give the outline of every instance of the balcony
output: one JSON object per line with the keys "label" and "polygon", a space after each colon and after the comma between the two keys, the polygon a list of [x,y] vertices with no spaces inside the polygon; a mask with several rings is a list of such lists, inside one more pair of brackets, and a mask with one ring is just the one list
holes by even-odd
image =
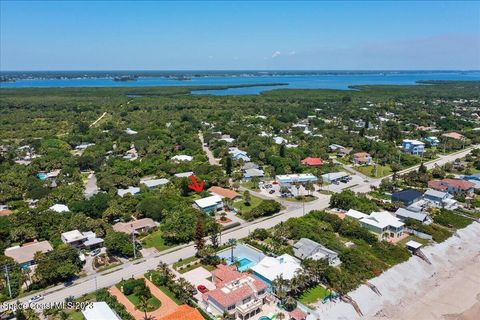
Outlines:
{"label": "balcony", "polygon": [[257,309],[258,308],[263,306],[263,300],[261,299],[256,299],[258,300],[253,300],[241,305],[237,306],[236,309],[240,314],[245,315]]}

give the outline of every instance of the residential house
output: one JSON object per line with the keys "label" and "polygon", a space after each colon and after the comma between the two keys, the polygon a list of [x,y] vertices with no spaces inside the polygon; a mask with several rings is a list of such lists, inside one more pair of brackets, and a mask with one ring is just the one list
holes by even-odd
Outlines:
{"label": "residential house", "polygon": [[217,195],[212,195],[214,196],[211,196],[200,199],[194,201],[194,207],[198,208],[199,209],[205,213],[214,213],[223,208],[223,202],[221,197]]}
{"label": "residential house", "polygon": [[398,202],[402,203],[406,206],[408,206],[418,201],[422,198],[423,194],[420,192],[416,190],[410,189],[406,189],[401,191],[395,192],[393,192],[391,196],[391,201],[394,202]]}
{"label": "residential house", "polygon": [[323,163],[321,158],[312,157],[308,157],[304,159],[300,162],[304,165],[311,166],[311,167],[316,166],[321,166]]}
{"label": "residential house", "polygon": [[465,136],[462,135],[456,132],[448,132],[450,133],[446,133],[442,134],[443,137],[450,138],[456,140],[462,141],[465,140]]}
{"label": "residential house", "polygon": [[355,164],[360,165],[368,165],[372,162],[372,158],[370,154],[366,152],[359,152],[353,154],[353,160]]}
{"label": "residential house", "polygon": [[276,176],[276,180],[278,181],[281,186],[289,186],[293,184],[310,184],[314,183],[319,180],[318,179],[317,177],[312,174],[308,173],[304,173],[306,174],[298,174],[278,175]]}
{"label": "residential house", "polygon": [[327,259],[330,265],[335,266],[339,265],[341,262],[336,252],[329,249],[314,241],[307,238],[302,238],[293,245],[294,256],[302,260],[308,259],[319,260],[323,259]]}
{"label": "residential house", "polygon": [[403,151],[411,154],[416,155],[423,154],[424,152],[425,145],[422,141],[406,139],[402,141],[402,147]]}
{"label": "residential house", "polygon": [[61,239],[63,243],[71,245],[78,248],[82,248],[93,249],[98,248],[102,246],[104,241],[102,238],[98,238],[95,233],[91,231],[85,232],[81,232],[78,230],[73,230],[71,231],[65,232],[61,234]]}
{"label": "residential house", "polygon": [[136,195],[140,193],[140,188],[138,187],[129,186],[128,188],[124,189],[119,189],[118,188],[117,193],[120,197],[124,197],[126,194],[135,195]]}
{"label": "residential house", "polygon": [[128,222],[119,222],[114,225],[113,226],[113,230],[117,232],[122,232],[130,235],[130,234],[134,233],[139,234],[137,233],[147,232],[157,227],[158,225],[155,221],[150,218],[143,218],[141,219],[135,220]]}
{"label": "residential house", "polygon": [[426,137],[425,140],[430,146],[434,147],[438,146],[440,142],[438,138],[434,136],[429,136],[431,137]]}
{"label": "residential house", "polygon": [[35,264],[34,256],[37,252],[46,253],[54,249],[48,241],[39,241],[41,242],[33,241],[35,242],[26,243],[22,246],[16,246],[5,249],[4,255],[9,257],[19,264],[21,268],[26,268]]}
{"label": "residential house", "polygon": [[70,211],[68,207],[69,206],[67,206],[63,204],[55,204],[50,207],[49,206],[49,210],[51,210],[60,213],[64,212],[68,212]]}
{"label": "residential house", "polygon": [[144,179],[139,182],[145,185],[149,188],[151,189],[156,187],[165,185],[169,183],[169,180],[164,178],[159,178],[161,179]]}
{"label": "residential house", "polygon": [[466,195],[473,194],[475,184],[466,180],[450,178],[439,180],[433,180],[428,182],[428,187],[439,191],[443,191],[447,192],[451,194],[461,194]]}
{"label": "residential house", "polygon": [[246,169],[244,173],[244,180],[248,181],[252,179],[254,177],[263,178],[265,174],[263,170],[259,169]]}
{"label": "residential house", "polygon": [[476,173],[478,174],[467,175],[460,177],[464,180],[474,184],[473,188],[476,190],[476,189],[480,189],[480,173]]}
{"label": "residential house", "polygon": [[253,275],[246,273],[241,273],[233,266],[218,265],[216,269],[212,271],[212,279],[216,288],[207,292],[202,295],[202,300],[203,306],[216,315],[221,316],[226,313],[230,314],[235,319],[239,319],[243,320],[250,319],[254,319],[256,315],[262,311],[262,308],[266,301],[268,285],[263,282]]}
{"label": "residential house", "polygon": [[239,199],[241,199],[241,195],[234,191],[229,189],[224,188],[217,186],[213,186],[207,190],[213,194],[218,196],[223,199],[223,198],[227,198],[233,201]]}
{"label": "residential house", "polygon": [[117,315],[115,311],[110,308],[107,303],[102,301],[103,302],[93,302],[86,308],[82,310],[81,311],[85,320],[121,320],[121,318]]}
{"label": "residential house", "polygon": [[189,162],[193,160],[193,157],[188,155],[176,155],[172,157],[171,160],[178,162],[184,162],[182,161]]}
{"label": "residential house", "polygon": [[277,136],[275,137],[273,137],[273,139],[275,143],[275,144],[279,145],[283,144],[287,144],[288,142],[289,141],[281,137]]}
{"label": "residential house", "polygon": [[256,163],[252,162],[247,162],[246,164],[245,162],[241,168],[242,171],[244,172],[249,169],[259,169],[260,167]]}
{"label": "residential house", "polygon": [[296,273],[302,269],[301,266],[300,261],[294,257],[288,254],[284,254],[277,257],[264,257],[261,261],[251,268],[253,274],[259,277],[259,278],[270,286],[276,278],[280,276],[286,280],[291,280],[296,274]]}
{"label": "residential house", "polygon": [[334,152],[338,153],[336,154],[342,157],[347,155],[350,154],[351,150],[350,148],[346,148],[340,145],[336,144],[332,144],[330,145],[329,146],[329,150],[333,152]]}
{"label": "residential house", "polygon": [[190,172],[186,172],[178,173],[174,174],[174,177],[181,178],[187,178],[195,174],[193,173],[195,172],[188,171]]}
{"label": "residential house", "polygon": [[435,207],[448,209],[451,210],[458,208],[458,204],[456,200],[453,199],[453,195],[447,192],[440,191],[432,189],[429,189],[424,193],[423,198],[425,200],[431,205]]}
{"label": "residential house", "polygon": [[400,208],[395,212],[395,216],[403,222],[407,219],[412,219],[420,222],[427,225],[432,223],[432,220],[426,213],[422,212],[412,211],[404,208]]}
{"label": "residential house", "polygon": [[367,229],[373,233],[377,236],[379,240],[388,240],[398,238],[402,236],[404,228],[404,223],[394,216],[387,211],[377,212],[373,212],[369,215],[360,212],[355,210],[349,210],[345,215],[358,220],[362,226]]}
{"label": "residential house", "polygon": [[241,150],[235,147],[231,147],[228,152],[231,156],[233,160],[242,160],[245,162],[250,162],[250,159],[246,151]]}

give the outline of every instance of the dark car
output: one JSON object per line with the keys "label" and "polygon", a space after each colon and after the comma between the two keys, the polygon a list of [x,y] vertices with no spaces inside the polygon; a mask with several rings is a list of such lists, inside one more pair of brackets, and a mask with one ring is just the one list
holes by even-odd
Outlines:
{"label": "dark car", "polygon": [[271,190],[270,189],[269,194],[271,194],[275,193],[275,190]]}

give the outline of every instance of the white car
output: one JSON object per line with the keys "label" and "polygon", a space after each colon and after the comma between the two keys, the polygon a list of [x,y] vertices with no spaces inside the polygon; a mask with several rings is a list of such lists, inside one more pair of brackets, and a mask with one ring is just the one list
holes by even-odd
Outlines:
{"label": "white car", "polygon": [[38,295],[34,296],[27,301],[30,303],[35,303],[44,299],[44,296],[42,295]]}

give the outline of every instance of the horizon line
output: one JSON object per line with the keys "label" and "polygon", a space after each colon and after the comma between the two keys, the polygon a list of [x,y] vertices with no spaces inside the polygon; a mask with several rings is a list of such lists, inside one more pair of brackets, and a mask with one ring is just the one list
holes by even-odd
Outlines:
{"label": "horizon line", "polygon": [[327,72],[364,71],[381,71],[394,72],[417,71],[432,71],[455,72],[480,72],[480,68],[478,69],[69,69],[47,70],[0,70],[0,72],[113,72],[111,71],[120,72],[170,72],[174,71],[179,72],[205,71],[212,72],[239,71],[271,72],[278,71],[292,71]]}

